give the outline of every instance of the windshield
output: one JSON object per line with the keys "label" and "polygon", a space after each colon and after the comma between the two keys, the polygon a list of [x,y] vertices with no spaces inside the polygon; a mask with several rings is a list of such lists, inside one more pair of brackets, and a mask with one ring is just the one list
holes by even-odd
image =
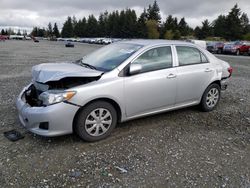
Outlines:
{"label": "windshield", "polygon": [[93,67],[94,67],[98,70],[104,71],[106,72],[112,70],[118,66],[129,57],[134,53],[139,50],[142,46],[142,45],[123,43],[116,43],[104,47],[94,52],[89,55],[84,57],[81,61],[82,64],[88,64]]}

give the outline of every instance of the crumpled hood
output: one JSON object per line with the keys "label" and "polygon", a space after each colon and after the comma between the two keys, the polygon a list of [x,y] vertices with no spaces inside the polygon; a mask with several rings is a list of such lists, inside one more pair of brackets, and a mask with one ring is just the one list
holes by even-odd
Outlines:
{"label": "crumpled hood", "polygon": [[63,78],[68,77],[95,77],[100,76],[103,72],[96,70],[86,68],[77,64],[71,63],[43,63],[45,64],[40,64],[33,67],[32,68],[32,80],[37,82],[44,83],[51,81],[57,81]]}

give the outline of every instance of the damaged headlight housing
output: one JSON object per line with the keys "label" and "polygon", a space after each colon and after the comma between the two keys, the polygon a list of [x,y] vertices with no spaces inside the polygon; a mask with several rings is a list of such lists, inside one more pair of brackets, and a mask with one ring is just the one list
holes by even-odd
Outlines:
{"label": "damaged headlight housing", "polygon": [[43,104],[44,105],[46,106],[58,103],[69,100],[77,93],[74,91],[67,91],[53,90],[49,90],[44,92],[39,95],[39,100],[41,100]]}

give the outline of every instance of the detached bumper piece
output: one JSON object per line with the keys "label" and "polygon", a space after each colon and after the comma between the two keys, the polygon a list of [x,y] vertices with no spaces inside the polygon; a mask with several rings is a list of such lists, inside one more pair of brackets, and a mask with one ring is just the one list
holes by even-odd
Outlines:
{"label": "detached bumper piece", "polygon": [[11,141],[15,142],[16,141],[24,138],[24,135],[23,135],[19,132],[15,130],[11,130],[11,131],[4,132],[4,136]]}

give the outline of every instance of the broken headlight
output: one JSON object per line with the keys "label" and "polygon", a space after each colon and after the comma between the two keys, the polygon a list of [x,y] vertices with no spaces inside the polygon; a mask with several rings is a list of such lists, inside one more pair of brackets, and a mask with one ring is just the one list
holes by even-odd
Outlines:
{"label": "broken headlight", "polygon": [[39,99],[42,101],[43,105],[47,106],[50,105],[57,103],[58,103],[69,100],[77,93],[73,91],[67,91],[53,90],[49,90],[44,92],[39,95]]}

